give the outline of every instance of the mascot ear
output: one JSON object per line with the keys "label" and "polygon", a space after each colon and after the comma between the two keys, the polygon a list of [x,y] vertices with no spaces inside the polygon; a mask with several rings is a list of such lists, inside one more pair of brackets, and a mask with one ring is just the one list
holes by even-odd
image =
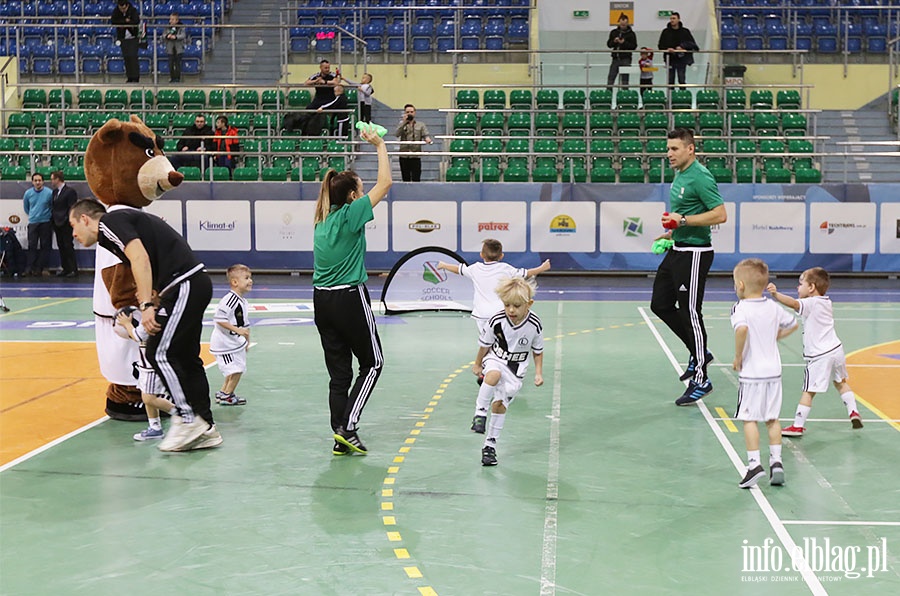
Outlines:
{"label": "mascot ear", "polygon": [[122,127],[122,122],[114,118],[106,122],[95,134],[95,138],[105,145],[112,145],[121,142],[124,136],[124,133]]}

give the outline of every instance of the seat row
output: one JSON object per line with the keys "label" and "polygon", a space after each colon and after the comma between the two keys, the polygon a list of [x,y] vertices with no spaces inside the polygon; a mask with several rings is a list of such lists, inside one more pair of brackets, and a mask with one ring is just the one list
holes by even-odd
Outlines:
{"label": "seat row", "polygon": [[[311,100],[311,92],[305,89],[292,89],[286,96],[283,91],[270,89],[261,91],[254,89],[240,89],[234,93],[230,90],[215,89],[208,93],[202,89],[160,89],[156,94],[148,89],[127,91],[123,89],[114,88],[103,91],[99,89],[81,89],[75,97],[71,89],[52,89],[48,92],[41,88],[24,89],[22,103],[24,109],[77,107],[83,109],[94,109],[121,110],[127,107],[140,110],[156,109],[161,110],[223,110],[271,110],[280,107],[304,108]],[[356,89],[347,89],[348,100],[356,101]],[[73,101],[77,96],[77,104]]]}
{"label": "seat row", "polygon": [[530,0],[427,0],[416,2],[403,3],[392,0],[363,0],[355,2],[344,0],[306,0],[305,5],[297,9],[297,19],[315,19],[319,22],[332,19],[349,19],[354,13],[361,14],[365,18],[398,19],[413,11],[418,17],[453,18],[461,14],[465,17],[489,17],[500,16],[527,17]]}
{"label": "seat row", "polygon": [[[6,0],[0,7],[0,17],[40,17],[93,16],[109,17],[116,6],[115,0],[103,0],[96,2],[70,2],[66,0],[45,0],[41,2],[34,2],[27,0]],[[181,15],[200,16],[210,14],[211,10],[218,14],[223,10],[230,12],[234,0],[178,0],[171,2],[155,2],[134,0],[134,4],[143,15],[158,15],[167,16],[174,11]]]}

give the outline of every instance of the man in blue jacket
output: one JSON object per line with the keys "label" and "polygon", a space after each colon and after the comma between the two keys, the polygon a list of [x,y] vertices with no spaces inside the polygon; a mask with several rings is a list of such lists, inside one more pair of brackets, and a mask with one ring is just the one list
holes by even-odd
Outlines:
{"label": "man in blue jacket", "polygon": [[51,221],[52,193],[51,189],[44,186],[44,179],[42,174],[35,172],[32,176],[33,188],[26,191],[23,198],[24,209],[28,219],[28,238],[27,261],[25,275],[34,275],[39,276],[47,269],[48,259],[52,241],[53,229]]}

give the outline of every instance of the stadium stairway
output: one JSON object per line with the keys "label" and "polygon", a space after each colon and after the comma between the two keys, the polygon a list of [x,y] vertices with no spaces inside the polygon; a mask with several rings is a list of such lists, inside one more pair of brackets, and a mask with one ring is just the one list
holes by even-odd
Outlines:
{"label": "stadium stairway", "polygon": [[[278,27],[261,27],[249,29],[237,29],[235,39],[236,84],[257,85],[273,85],[281,79],[279,32]],[[257,25],[261,23],[279,23],[279,9],[284,6],[284,2],[277,0],[247,0],[234,3],[228,24],[237,25]],[[215,48],[205,62],[201,77],[202,83],[219,84],[232,82],[232,52],[230,31],[226,30],[217,40]]]}
{"label": "stadium stairway", "polygon": [[[825,152],[845,152],[847,148],[836,143],[852,141],[897,141],[897,136],[892,133],[886,113],[886,99],[873,102],[856,111],[833,110],[823,111],[817,117],[817,133],[831,137],[826,143]],[[851,156],[846,161],[846,180],[850,183],[873,183],[896,182],[897,178],[896,167],[897,159],[893,157],[871,157]],[[841,157],[829,157],[823,169],[823,182],[844,183],[845,158]],[[896,148],[867,145],[851,148],[851,153],[895,151]]]}

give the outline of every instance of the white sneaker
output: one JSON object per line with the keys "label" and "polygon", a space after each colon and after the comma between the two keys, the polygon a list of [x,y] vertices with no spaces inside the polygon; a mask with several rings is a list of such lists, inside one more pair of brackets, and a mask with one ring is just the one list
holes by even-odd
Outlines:
{"label": "white sneaker", "polygon": [[217,447],[223,443],[223,438],[214,425],[213,426],[200,435],[200,437],[194,442],[183,449],[184,451],[191,450],[196,450]]}
{"label": "white sneaker", "polygon": [[158,447],[160,451],[168,452],[183,451],[192,443],[196,441],[207,429],[210,425],[201,417],[196,415],[191,423],[186,423],[181,416],[172,416],[172,424],[168,432]]}

